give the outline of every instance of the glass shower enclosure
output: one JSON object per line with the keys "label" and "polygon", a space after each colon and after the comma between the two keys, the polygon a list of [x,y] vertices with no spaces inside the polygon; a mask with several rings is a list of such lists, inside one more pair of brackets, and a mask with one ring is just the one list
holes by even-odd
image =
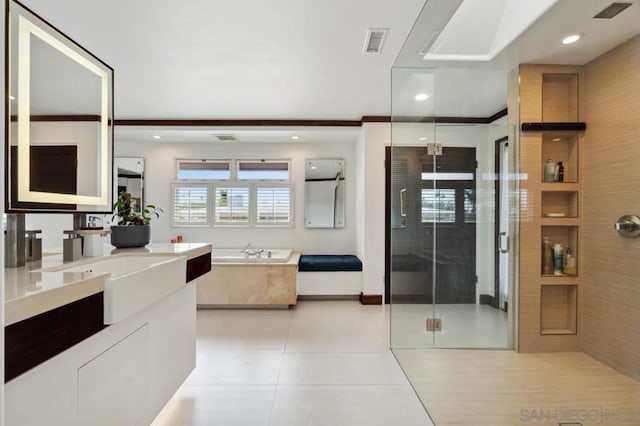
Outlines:
{"label": "glass shower enclosure", "polygon": [[473,108],[473,96],[466,97],[463,89],[475,72],[494,73],[496,79],[504,78],[504,106],[507,102],[506,93],[507,76],[499,71],[395,66],[392,71],[391,167],[387,169],[390,195],[388,208],[390,233],[389,262],[392,348],[513,348],[515,263],[514,237],[517,230],[516,202],[517,192],[516,165],[509,151],[510,134],[506,114],[486,117],[466,116]]}

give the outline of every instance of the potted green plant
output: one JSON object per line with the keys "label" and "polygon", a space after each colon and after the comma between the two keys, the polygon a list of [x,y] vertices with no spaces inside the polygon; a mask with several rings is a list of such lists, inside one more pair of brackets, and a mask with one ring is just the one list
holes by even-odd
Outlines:
{"label": "potted green plant", "polygon": [[133,209],[131,194],[123,191],[118,196],[117,200],[114,204],[114,214],[111,221],[115,223],[111,227],[111,244],[116,247],[120,248],[137,247],[143,247],[149,243],[151,239],[151,221],[153,217],[159,218],[160,214],[164,211],[152,204],[148,204],[138,212]]}

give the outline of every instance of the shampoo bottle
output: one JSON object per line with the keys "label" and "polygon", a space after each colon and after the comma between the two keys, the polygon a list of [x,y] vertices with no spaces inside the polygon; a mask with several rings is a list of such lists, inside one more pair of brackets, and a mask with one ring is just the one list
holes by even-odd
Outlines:
{"label": "shampoo bottle", "polygon": [[542,274],[547,275],[553,275],[553,254],[550,242],[547,236],[543,237],[542,250]]}
{"label": "shampoo bottle", "polygon": [[544,182],[554,182],[555,174],[555,167],[554,163],[551,159],[547,159],[544,168]]}
{"label": "shampoo bottle", "polygon": [[563,275],[563,247],[559,244],[555,244],[553,248],[553,275]]}
{"label": "shampoo bottle", "polygon": [[555,181],[558,182],[564,182],[564,169],[563,162],[561,161],[559,162],[558,163],[556,169],[556,177]]}

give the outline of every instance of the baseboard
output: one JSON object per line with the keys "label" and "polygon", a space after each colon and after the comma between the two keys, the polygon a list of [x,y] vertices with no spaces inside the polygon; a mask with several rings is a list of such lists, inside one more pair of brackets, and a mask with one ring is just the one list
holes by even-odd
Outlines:
{"label": "baseboard", "polygon": [[359,295],[298,295],[296,300],[359,300]]}
{"label": "baseboard", "polygon": [[480,304],[483,305],[494,305],[494,296],[485,294],[480,294],[479,299]]}
{"label": "baseboard", "polygon": [[362,293],[360,295],[360,301],[362,305],[382,305],[383,301],[383,296],[381,295],[366,295]]}

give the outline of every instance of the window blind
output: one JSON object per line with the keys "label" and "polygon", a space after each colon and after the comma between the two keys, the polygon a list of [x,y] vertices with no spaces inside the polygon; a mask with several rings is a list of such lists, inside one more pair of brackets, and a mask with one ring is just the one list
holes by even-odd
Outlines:
{"label": "window blind", "polygon": [[215,188],[215,209],[214,220],[216,224],[227,223],[238,224],[249,223],[249,200],[250,190],[248,186],[244,187],[235,187],[226,186]]}
{"label": "window blind", "polygon": [[172,225],[205,225],[209,224],[209,185],[205,184],[200,185],[194,184],[172,184],[172,210],[171,219]]}
{"label": "window blind", "polygon": [[259,186],[256,190],[256,225],[274,224],[287,225],[292,223],[292,188],[288,186],[267,187]]}

